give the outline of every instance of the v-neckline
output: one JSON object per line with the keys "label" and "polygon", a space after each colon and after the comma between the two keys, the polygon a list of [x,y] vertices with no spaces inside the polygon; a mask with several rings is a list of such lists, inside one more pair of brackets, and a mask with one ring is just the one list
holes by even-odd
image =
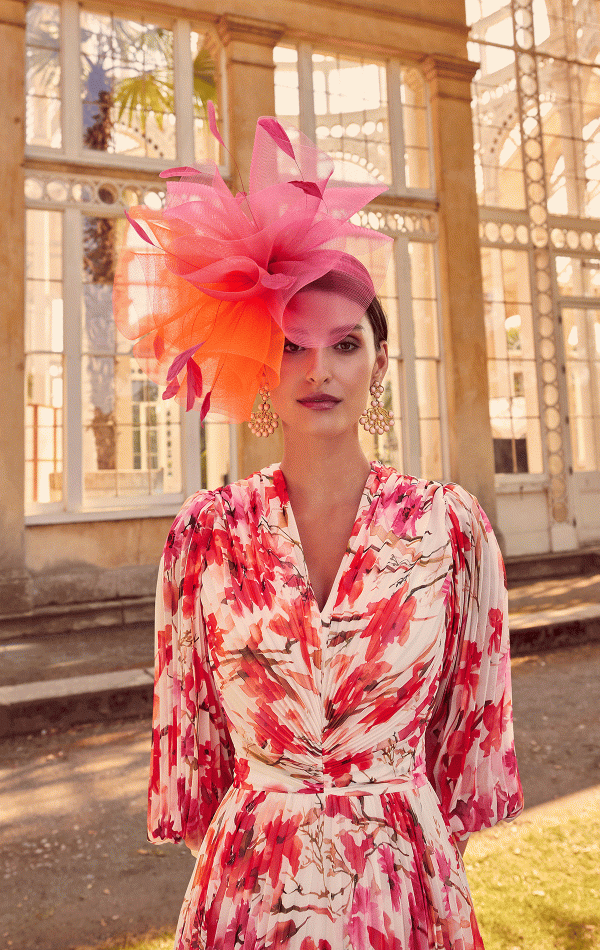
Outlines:
{"label": "v-neckline", "polygon": [[273,467],[273,471],[278,471],[280,480],[282,508],[287,510],[288,527],[294,543],[294,548],[297,548],[302,560],[303,572],[309,594],[321,621],[332,611],[336,600],[340,582],[345,568],[345,563],[349,554],[351,541],[356,534],[365,510],[370,505],[371,484],[376,474],[376,462],[370,462],[370,467],[350,534],[343,554],[330,590],[322,609],[321,610],[310,578],[298,527],[289,496],[284,475],[278,462]]}

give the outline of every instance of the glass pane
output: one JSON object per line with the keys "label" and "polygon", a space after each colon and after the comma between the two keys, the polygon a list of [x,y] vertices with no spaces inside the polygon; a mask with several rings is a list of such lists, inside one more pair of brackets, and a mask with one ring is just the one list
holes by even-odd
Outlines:
{"label": "glass pane", "polygon": [[438,320],[437,305],[436,301],[418,300],[413,300],[414,341],[416,357],[429,357],[438,355],[439,350],[438,331]]}
{"label": "glass pane", "polygon": [[123,220],[85,215],[83,224],[82,367],[84,497],[91,502],[100,499],[154,495],[182,492],[180,409],[175,403],[162,401],[162,388],[147,378],[131,355],[131,343],[117,332],[112,315],[112,286],[115,264],[123,233]]}
{"label": "glass pane", "polygon": [[488,378],[490,398],[490,416],[497,419],[510,417],[510,404],[512,396],[512,389],[508,366],[508,361],[502,360],[488,359]]}
{"label": "glass pane", "polygon": [[62,493],[61,475],[63,462],[62,451],[63,371],[63,310],[61,272],[62,266],[62,212],[28,210],[26,216],[26,275],[25,322],[26,361],[25,390],[26,440],[25,448],[26,470],[26,506],[48,503],[60,500]]}
{"label": "glass pane", "polygon": [[573,462],[575,470],[587,471],[596,469],[600,463],[598,452],[600,447],[596,443],[595,434],[600,418],[600,314],[597,310],[565,309],[562,313],[566,357],[566,375]]}
{"label": "glass pane", "polygon": [[25,344],[27,352],[40,351],[61,353],[63,349],[63,316],[62,283],[57,281],[29,280],[26,287],[26,340]]}
{"label": "glass pane", "polygon": [[429,119],[427,106],[426,89],[422,74],[417,69],[403,69],[401,93],[405,151],[405,170],[406,184],[408,188],[430,189],[431,185],[429,157]]}
{"label": "glass pane", "polygon": [[393,254],[382,286],[379,292],[379,297],[383,308],[387,318],[388,328],[388,348],[390,356],[399,356],[401,352],[401,347],[399,331],[398,299],[396,281],[396,272],[394,264],[394,257]]}
{"label": "glass pane", "polygon": [[590,368],[587,363],[576,363],[568,362],[566,368],[567,381],[569,400],[569,411],[570,417],[577,417],[584,416],[591,417],[593,413],[592,404],[591,377]]}
{"label": "glass pane", "polygon": [[193,64],[194,104],[194,152],[196,161],[202,163],[210,161],[219,162],[219,146],[209,130],[206,108],[208,100],[213,101],[218,114],[218,100],[215,65],[207,46],[208,34],[191,31],[191,52]]}
{"label": "glass pane", "polygon": [[83,145],[90,150],[133,156],[144,156],[162,159],[174,159],[176,155],[173,70],[173,32],[161,26],[81,10],[81,69],[83,124]]}
{"label": "glass pane", "polygon": [[25,453],[26,469],[26,505],[41,504],[59,501],[62,496],[61,474],[63,462],[62,435],[63,387],[63,363],[62,356],[35,354],[26,357]]}
{"label": "glass pane", "polygon": [[274,51],[275,73],[275,110],[278,118],[296,123],[299,115],[299,90],[298,67],[298,55],[296,49],[285,47],[276,47]]}
{"label": "glass pane", "polygon": [[594,259],[567,257],[556,257],[557,280],[561,294],[568,296],[579,296],[600,297],[600,260]]}
{"label": "glass pane", "polygon": [[62,277],[62,213],[57,211],[49,211],[28,209],[26,213],[26,264],[28,276],[32,279],[51,281],[60,281]]}
{"label": "glass pane", "polygon": [[421,455],[421,475],[426,478],[442,480],[443,476],[442,454],[441,447],[441,429],[439,420],[435,419],[426,419],[420,421]]}
{"label": "glass pane", "polygon": [[405,150],[405,164],[406,184],[408,188],[421,189],[429,189],[431,186],[431,180],[429,164],[429,154],[427,150],[407,147]]}
{"label": "glass pane", "polygon": [[530,303],[531,299],[529,277],[529,262],[527,252],[508,249],[502,251],[502,265],[504,292],[504,300],[509,303]]}
{"label": "glass pane", "polygon": [[417,392],[420,420],[426,419],[439,418],[438,363],[432,360],[417,360],[415,368],[417,383]]}
{"label": "glass pane", "polygon": [[525,197],[521,147],[521,137],[514,57],[513,51],[480,45],[482,64],[479,77],[473,84],[473,97],[472,101],[475,142],[477,191],[481,204],[510,208],[525,208]]}
{"label": "glass pane", "polygon": [[385,64],[315,53],[313,57],[313,82],[317,137],[320,147],[332,155],[335,163],[335,178],[342,181],[363,182],[372,177],[391,184],[391,159]]}
{"label": "glass pane", "polygon": [[591,471],[597,469],[600,462],[597,457],[594,420],[589,417],[576,417],[570,420],[573,462],[574,471]]}
{"label": "glass pane", "polygon": [[28,144],[60,149],[62,145],[61,122],[60,14],[60,8],[52,4],[42,3],[34,3],[29,5],[26,16],[26,140]]}
{"label": "glass pane", "polygon": [[436,298],[435,258],[433,245],[425,242],[412,241],[408,244],[411,263],[411,288],[413,298],[432,300]]}
{"label": "glass pane", "polygon": [[586,360],[589,354],[588,349],[588,335],[587,328],[586,311],[582,310],[570,310],[566,309],[562,311],[563,325],[563,330],[566,355],[569,360]]}

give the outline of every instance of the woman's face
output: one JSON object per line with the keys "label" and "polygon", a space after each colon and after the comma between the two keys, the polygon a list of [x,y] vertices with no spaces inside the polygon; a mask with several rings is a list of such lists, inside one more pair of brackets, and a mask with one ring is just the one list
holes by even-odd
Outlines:
{"label": "woman's face", "polygon": [[373,331],[366,313],[344,339],[331,346],[304,348],[286,340],[281,366],[279,385],[271,391],[271,403],[284,426],[313,435],[335,435],[355,426],[368,403],[370,386],[374,380],[381,381],[387,368],[387,342],[382,342],[380,348],[376,349]]}

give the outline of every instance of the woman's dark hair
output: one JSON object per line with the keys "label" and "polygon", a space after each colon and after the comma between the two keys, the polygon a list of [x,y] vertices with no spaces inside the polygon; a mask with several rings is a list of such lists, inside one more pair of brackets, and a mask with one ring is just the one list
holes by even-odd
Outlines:
{"label": "woman's dark hair", "polygon": [[375,296],[366,311],[366,315],[368,318],[372,328],[374,336],[376,348],[379,349],[382,341],[387,341],[388,337],[388,329],[387,318],[379,298]]}

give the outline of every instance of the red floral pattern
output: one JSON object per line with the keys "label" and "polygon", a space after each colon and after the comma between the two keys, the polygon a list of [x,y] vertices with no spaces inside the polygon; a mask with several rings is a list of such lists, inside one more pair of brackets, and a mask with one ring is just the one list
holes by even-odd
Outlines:
{"label": "red floral pattern", "polygon": [[157,652],[148,826],[150,840],[183,839],[199,855],[179,920],[175,950],[474,950],[482,947],[463,864],[455,839],[519,814],[524,805],[513,740],[505,573],[497,542],[477,501],[462,488],[404,476],[373,461],[347,548],[327,603],[321,613],[311,587],[282,471],[276,464],[221,490],[200,492],[188,500],[175,521],[166,544],[157,591]]}

